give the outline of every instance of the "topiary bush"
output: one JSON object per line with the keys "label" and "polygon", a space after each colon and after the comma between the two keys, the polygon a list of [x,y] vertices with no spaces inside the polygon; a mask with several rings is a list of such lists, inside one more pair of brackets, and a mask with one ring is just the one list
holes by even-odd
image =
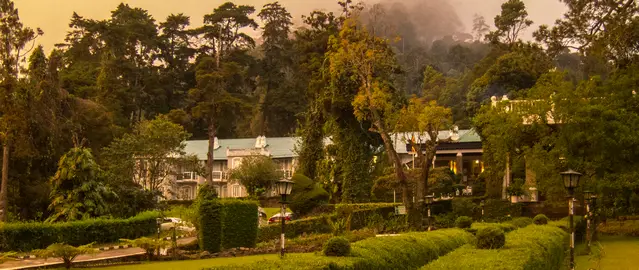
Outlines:
{"label": "topiary bush", "polygon": [[295,184],[291,193],[291,198],[289,206],[293,212],[299,216],[305,216],[321,205],[326,204],[330,196],[327,192],[311,179],[301,174],[295,174],[292,178]]}
{"label": "topiary bush", "polygon": [[460,217],[456,219],[455,224],[456,227],[459,228],[463,229],[470,228],[473,222],[472,218],[471,218],[467,216],[460,216]]}
{"label": "topiary bush", "polygon": [[342,257],[350,255],[351,248],[350,244],[347,238],[343,237],[333,237],[328,240],[325,245],[323,251],[324,255],[329,256],[333,256]]}
{"label": "topiary bush", "polygon": [[504,246],[505,242],[505,236],[504,231],[496,227],[487,227],[479,229],[476,234],[477,240],[476,247],[480,249],[498,249]]}
{"label": "topiary bush", "polygon": [[508,223],[510,223],[519,228],[523,228],[529,225],[533,224],[533,219],[532,219],[528,217],[517,217],[519,218],[515,218]]}
{"label": "topiary bush", "polygon": [[223,248],[228,249],[228,248],[245,247],[250,248],[255,247],[258,233],[258,204],[256,201],[230,200],[222,200],[221,203],[223,211],[222,228],[222,237],[221,244]]}
{"label": "topiary bush", "polygon": [[544,225],[548,224],[549,220],[549,218],[543,214],[537,214],[533,219],[533,223],[537,225]]}
{"label": "topiary bush", "polygon": [[452,209],[453,213],[457,216],[467,216],[471,217],[475,216],[478,212],[477,210],[478,206],[474,203],[473,203],[472,199],[466,198],[454,198],[452,201]]}
{"label": "topiary bush", "polygon": [[[199,201],[198,206],[199,217],[198,234],[200,246],[200,249],[212,253],[216,253],[221,250],[222,236],[222,223],[223,213],[222,204],[216,199],[214,200],[203,200]],[[257,218],[257,209],[255,215]]]}

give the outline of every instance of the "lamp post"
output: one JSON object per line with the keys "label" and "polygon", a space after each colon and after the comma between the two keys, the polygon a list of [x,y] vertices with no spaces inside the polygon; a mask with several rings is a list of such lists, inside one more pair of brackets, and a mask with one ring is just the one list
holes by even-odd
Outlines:
{"label": "lamp post", "polygon": [[481,210],[481,221],[484,222],[484,210],[485,204],[484,200],[481,200],[480,204]]}
{"label": "lamp post", "polygon": [[596,198],[596,195],[589,191],[585,191],[584,193],[584,197],[586,202],[586,212],[587,230],[586,235],[587,239],[587,252],[590,253],[591,248],[591,244],[593,236],[593,224],[591,224],[595,221],[593,220],[594,216],[593,212],[594,206],[593,208],[593,203]]}
{"label": "lamp post", "polygon": [[569,226],[571,235],[570,242],[570,269],[573,270],[575,269],[574,255],[575,239],[575,234],[573,221],[574,209],[574,191],[579,185],[579,181],[582,174],[575,171],[571,169],[561,173],[562,178],[564,185],[568,192],[569,204]]}
{"label": "lamp post", "polygon": [[433,201],[434,196],[432,195],[427,195],[426,197],[425,195],[427,208],[428,226],[428,231],[430,231],[432,230],[431,221],[431,205]]}
{"label": "lamp post", "polygon": [[282,196],[281,205],[281,240],[280,238],[281,246],[281,252],[280,254],[282,259],[284,257],[285,249],[285,225],[286,203],[286,196],[290,194],[293,188],[294,182],[289,180],[279,180],[276,185],[278,193]]}

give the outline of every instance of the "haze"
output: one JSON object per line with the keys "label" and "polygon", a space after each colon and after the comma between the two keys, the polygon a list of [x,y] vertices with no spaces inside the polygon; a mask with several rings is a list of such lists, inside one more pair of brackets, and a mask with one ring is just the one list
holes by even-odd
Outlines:
{"label": "haze", "polygon": [[[201,26],[203,14],[211,13],[213,9],[227,0],[132,0],[126,1],[112,0],[15,0],[22,19],[26,25],[34,28],[39,26],[46,34],[37,41],[48,50],[52,49],[54,44],[62,42],[68,29],[68,24],[74,11],[87,18],[98,19],[104,19],[109,17],[111,11],[115,9],[120,2],[124,2],[134,7],[141,7],[149,11],[157,21],[163,21],[170,13],[183,13],[191,17],[193,26]],[[484,16],[491,26],[494,16],[500,12],[500,4],[506,0],[444,0],[453,6],[466,31],[471,32],[473,14],[477,13]],[[531,19],[535,22],[535,26],[528,30],[525,37],[530,38],[532,32],[539,24],[551,24],[565,12],[565,6],[557,0],[524,0]],[[337,0],[280,0],[279,2],[293,14],[294,20],[299,23],[300,17],[316,9],[334,11],[338,9]],[[249,4],[255,6],[258,12],[265,3],[273,2],[273,0],[235,0],[235,4]],[[442,0],[414,0],[411,2],[438,2]],[[367,1],[367,3],[375,3],[376,1]]]}

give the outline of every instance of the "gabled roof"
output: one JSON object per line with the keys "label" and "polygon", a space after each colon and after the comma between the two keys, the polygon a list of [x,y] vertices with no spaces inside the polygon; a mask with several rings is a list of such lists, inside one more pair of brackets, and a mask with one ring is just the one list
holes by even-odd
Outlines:
{"label": "gabled roof", "polygon": [[[274,137],[272,138],[266,138],[266,146],[264,150],[269,152],[272,158],[288,158],[297,157],[297,153],[295,153],[295,147],[300,138],[298,137]],[[215,149],[214,154],[214,160],[227,160],[227,149],[255,149],[256,138],[243,138],[239,139],[218,139],[219,148]],[[206,160],[208,151],[208,140],[191,140],[186,142],[185,152],[188,154],[194,154],[201,160]],[[419,137],[417,132],[411,133],[403,133],[391,134],[397,152],[401,154],[406,152],[406,139],[410,139],[414,134],[416,141],[425,141],[429,139],[427,135]],[[449,143],[464,142],[481,142],[480,136],[473,130],[458,130],[459,139]],[[451,131],[440,131],[439,136],[439,141],[448,140],[451,135]],[[325,144],[331,144],[330,138],[325,138]]]}

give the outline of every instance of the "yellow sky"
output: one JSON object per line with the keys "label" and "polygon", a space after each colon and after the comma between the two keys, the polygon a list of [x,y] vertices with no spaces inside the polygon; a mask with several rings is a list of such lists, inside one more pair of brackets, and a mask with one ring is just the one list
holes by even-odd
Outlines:
{"label": "yellow sky", "polygon": [[[149,10],[150,14],[158,21],[163,21],[170,13],[183,13],[191,17],[193,26],[200,25],[204,14],[208,14],[216,7],[229,0],[108,0],[14,0],[24,23],[32,28],[41,27],[46,34],[38,40],[48,51],[55,44],[63,41],[71,16],[74,11],[87,18],[104,19],[109,17],[111,11],[115,9],[120,2],[124,2],[134,7],[139,7]],[[485,16],[488,22],[492,23],[492,18],[499,12],[501,2],[506,0],[449,0],[456,8],[460,17],[467,26],[471,23],[473,14],[478,13]],[[560,17],[564,9],[563,5],[557,0],[524,0],[531,18],[538,24],[552,24],[555,19]],[[336,0],[279,0],[293,15],[295,20],[299,20],[300,15],[306,14],[315,9],[336,9]],[[233,0],[237,4],[247,4],[254,5],[258,11],[264,4],[275,0]]]}

